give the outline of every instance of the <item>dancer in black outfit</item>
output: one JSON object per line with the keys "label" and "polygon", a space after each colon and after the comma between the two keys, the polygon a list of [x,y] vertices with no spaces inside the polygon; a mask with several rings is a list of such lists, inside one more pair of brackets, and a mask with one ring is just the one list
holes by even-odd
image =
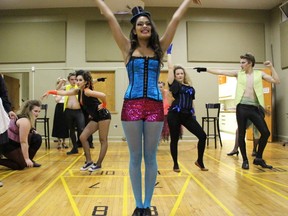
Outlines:
{"label": "dancer in black outfit", "polygon": [[184,68],[180,66],[173,66],[172,61],[171,54],[172,46],[171,44],[167,51],[168,61],[168,79],[169,89],[175,99],[169,109],[168,116],[168,121],[170,133],[171,140],[170,145],[170,149],[174,164],[173,169],[176,172],[181,172],[178,163],[178,145],[180,130],[180,126],[182,125],[186,128],[192,133],[199,139],[197,147],[198,151],[198,158],[195,163],[202,171],[209,171],[205,167],[203,161],[204,150],[205,150],[206,135],[202,128],[196,120],[195,113],[193,106],[193,101],[195,98],[195,89],[192,87],[191,82]]}

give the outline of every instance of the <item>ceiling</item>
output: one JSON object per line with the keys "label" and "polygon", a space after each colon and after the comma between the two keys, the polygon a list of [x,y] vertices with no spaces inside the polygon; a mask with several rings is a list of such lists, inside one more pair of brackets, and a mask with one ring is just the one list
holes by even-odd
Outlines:
{"label": "ceiling", "polygon": [[[9,9],[29,9],[52,8],[58,8],[81,7],[95,7],[95,4],[93,0],[0,0],[0,10]],[[203,5],[199,6],[191,3],[191,7],[214,8],[222,8],[245,9],[259,9],[268,10],[280,5],[282,3],[288,0],[201,0]],[[142,0],[146,7],[176,7],[180,5],[183,0]],[[136,0],[104,0],[109,4],[113,4],[114,8],[118,4],[120,8],[124,5],[128,5],[130,1],[135,3]]]}

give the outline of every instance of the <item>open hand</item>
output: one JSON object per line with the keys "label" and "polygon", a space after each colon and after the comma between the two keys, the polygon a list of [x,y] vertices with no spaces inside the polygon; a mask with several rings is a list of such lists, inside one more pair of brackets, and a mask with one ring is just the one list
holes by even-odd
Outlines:
{"label": "open hand", "polygon": [[49,93],[47,92],[42,95],[40,100],[42,101],[43,99],[47,99],[49,95]]}
{"label": "open hand", "polygon": [[9,118],[13,119],[17,119],[18,118],[16,113],[15,113],[12,111],[11,111],[8,113],[9,117]]}
{"label": "open hand", "polygon": [[33,162],[29,159],[25,159],[25,161],[27,165],[27,167],[33,167]]}

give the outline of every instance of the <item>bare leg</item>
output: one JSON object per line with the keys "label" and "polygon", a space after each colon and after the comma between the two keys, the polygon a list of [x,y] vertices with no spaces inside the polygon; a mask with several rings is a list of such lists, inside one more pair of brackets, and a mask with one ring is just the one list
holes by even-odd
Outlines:
{"label": "bare leg", "polygon": [[66,149],[68,148],[68,147],[65,142],[65,138],[63,138],[62,141],[62,147]]}
{"label": "bare leg", "polygon": [[57,138],[57,143],[58,143],[57,148],[59,151],[62,147],[62,139],[61,138]]}

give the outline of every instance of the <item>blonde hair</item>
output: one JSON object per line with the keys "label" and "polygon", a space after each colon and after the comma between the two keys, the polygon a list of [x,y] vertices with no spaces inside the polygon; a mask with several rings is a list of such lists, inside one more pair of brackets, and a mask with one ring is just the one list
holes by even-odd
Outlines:
{"label": "blonde hair", "polygon": [[192,86],[192,82],[189,76],[186,71],[182,66],[178,65],[174,65],[174,70],[173,68],[174,75],[175,77],[176,70],[180,69],[183,70],[184,74],[184,79],[183,83],[187,85]]}
{"label": "blonde hair", "polygon": [[22,107],[20,111],[19,112],[19,116],[18,114],[19,118],[25,117],[23,118],[28,118],[31,124],[31,128],[33,127],[35,122],[35,118],[33,114],[32,115],[32,111],[35,106],[37,107],[41,107],[42,104],[41,101],[37,100],[29,100],[25,102]]}

